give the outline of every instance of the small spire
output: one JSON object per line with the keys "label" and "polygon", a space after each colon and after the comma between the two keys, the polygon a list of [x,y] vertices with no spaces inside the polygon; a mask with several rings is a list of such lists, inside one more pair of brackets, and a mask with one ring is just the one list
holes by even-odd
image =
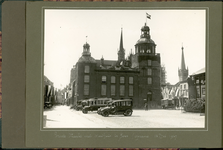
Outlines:
{"label": "small spire", "polygon": [[87,37],[89,36],[86,36],[86,44],[87,42]]}
{"label": "small spire", "polygon": [[186,70],[185,64],[184,53],[183,49],[184,50],[183,46],[182,45],[182,50],[181,63],[181,68],[182,70]]}
{"label": "small spire", "polygon": [[122,36],[123,32],[122,27],[121,29],[121,33],[120,42],[118,54],[118,61],[126,60],[125,59],[125,51],[123,47],[123,34]]}

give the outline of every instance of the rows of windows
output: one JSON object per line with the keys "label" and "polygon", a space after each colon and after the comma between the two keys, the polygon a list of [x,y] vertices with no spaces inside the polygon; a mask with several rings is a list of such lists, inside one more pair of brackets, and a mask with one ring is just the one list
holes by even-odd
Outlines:
{"label": "rows of windows", "polygon": [[[121,96],[125,96],[126,95],[125,90],[126,86],[124,85],[120,85],[119,88],[120,92],[119,90],[119,95]],[[101,95],[104,96],[107,94],[107,85],[106,84],[102,84],[101,87]],[[110,87],[111,92],[111,96],[115,96],[116,94],[116,85],[112,85],[110,86],[111,88]],[[133,90],[134,92],[133,88],[134,89],[133,85],[130,85],[128,86],[129,88],[128,96],[133,96]]]}
{"label": "rows of windows", "polygon": [[[114,84],[116,83],[116,77],[115,76],[111,76],[111,83]],[[106,76],[102,76],[101,81],[103,82],[101,83],[106,83],[107,81],[107,77]],[[120,84],[124,84],[125,82],[125,77],[120,77]],[[129,81],[128,79],[129,83],[128,81],[129,84],[133,84],[133,77],[129,77]]]}
{"label": "rows of windows", "polygon": [[[90,76],[88,75],[84,75],[84,81],[85,83],[89,83],[90,81]],[[116,77],[115,76],[111,76],[111,83],[114,84],[116,83]],[[123,84],[125,83],[125,77],[120,77],[120,83]],[[107,79],[106,76],[102,76],[102,83],[106,83]],[[133,77],[129,77],[129,84],[133,84]]]}
{"label": "rows of windows", "polygon": [[85,75],[89,73],[90,73],[90,68],[87,64],[84,68],[84,73],[87,73],[84,75],[84,84],[85,82],[84,87],[84,95],[89,95],[89,88],[90,76],[89,75]]}
{"label": "rows of windows", "polygon": [[[84,95],[89,95],[89,88],[90,76],[87,74],[90,72],[90,68],[89,66],[85,66],[84,74],[85,72],[86,74],[84,76]],[[125,90],[126,86],[124,85],[125,83],[125,77],[121,76],[119,79],[119,83],[121,84],[119,87],[119,92],[120,96],[125,96]],[[111,76],[111,81],[110,90],[111,96],[115,96],[117,92],[116,89],[116,84],[115,86],[116,81],[116,77],[115,76]],[[128,94],[129,96],[133,96],[134,86],[133,88],[134,78],[132,77],[128,77],[128,84],[129,82],[128,89]],[[102,84],[101,87],[101,95],[103,96],[107,95],[107,86],[106,84]],[[106,76],[102,76],[101,79],[102,83],[106,83],[107,82],[107,78]],[[147,71],[147,75],[152,75],[152,69],[148,68]],[[150,77],[147,78],[147,83],[150,84],[152,84],[152,78]],[[152,65],[151,64],[151,60],[148,60],[148,66]]]}
{"label": "rows of windows", "polygon": [[136,53],[154,53],[154,47],[144,46],[140,46],[136,47]]}
{"label": "rows of windows", "polygon": [[[103,84],[101,86],[101,94],[102,96],[106,96],[107,95],[106,91],[107,93],[107,85]],[[125,85],[120,85],[120,93],[119,91],[120,96],[125,96]],[[84,84],[84,95],[89,95],[89,84]],[[115,85],[111,85],[111,96],[115,96],[116,94],[116,87]],[[133,85],[129,85],[129,96],[133,96],[133,90],[134,92],[133,88],[134,89]]]}

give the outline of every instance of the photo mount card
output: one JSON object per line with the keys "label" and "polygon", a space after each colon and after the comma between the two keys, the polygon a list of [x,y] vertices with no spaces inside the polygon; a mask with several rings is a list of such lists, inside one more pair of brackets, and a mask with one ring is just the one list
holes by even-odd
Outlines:
{"label": "photo mount card", "polygon": [[[174,148],[185,147],[191,148],[196,147],[221,147],[222,133],[221,135],[222,127],[221,120],[222,114],[221,84],[221,73],[222,57],[221,52],[222,34],[222,24],[216,22],[222,19],[222,6],[217,3],[184,3],[180,2],[162,3],[96,3],[88,3],[77,2],[77,3],[27,2],[26,5],[26,140],[26,147],[33,148],[43,147],[46,148],[58,147],[65,148],[73,147],[80,148],[140,148],[156,147],[163,148],[170,147]],[[118,10],[132,10],[132,14],[136,11],[145,10],[145,14],[155,10],[161,10],[165,11],[170,10],[178,11],[183,10],[203,10],[205,13],[205,51],[206,85],[206,109],[204,122],[204,127],[199,128],[195,127],[155,127],[142,127],[133,125],[130,127],[123,126],[113,127],[83,127],[69,128],[57,125],[55,128],[45,128],[44,125],[49,118],[45,118],[44,113],[44,73],[51,70],[44,70],[48,64],[45,64],[46,51],[47,27],[45,23],[47,22],[46,10],[55,10],[73,11],[90,11],[107,10],[111,11]],[[61,45],[61,51],[57,51],[55,46],[55,53],[61,53],[61,58],[56,61],[64,61],[62,52],[66,52],[67,45]],[[126,24],[123,23],[123,27],[120,25],[118,38],[113,40],[119,43],[120,33],[120,27],[127,35]],[[89,54],[87,50],[80,53],[74,49],[76,55],[79,57]],[[84,37],[83,43],[77,42],[82,46],[88,40],[92,40],[90,36],[85,39],[86,35],[78,35]],[[105,53],[102,43],[102,51],[98,50],[97,53],[101,54]],[[145,15],[143,23],[141,22],[142,26],[147,21]],[[136,27],[136,31],[140,36],[140,29]],[[92,21],[85,28],[89,26],[94,26]],[[60,30],[54,30],[53,33],[60,33]],[[59,24],[51,24],[53,28]],[[69,26],[69,24],[65,24],[62,28]],[[61,71],[58,64],[58,73]],[[54,121],[60,117],[56,116]],[[114,26],[114,21],[110,23]],[[57,34],[58,38],[62,34]],[[134,122],[133,115],[131,120]],[[153,32],[152,36],[157,33]],[[49,53],[53,57],[53,53]],[[61,15],[58,12],[58,17]],[[164,23],[163,28],[166,28]],[[51,57],[46,58],[51,60]],[[117,20],[119,19],[117,13]],[[120,24],[123,22],[116,22]],[[182,50],[180,46],[179,51]],[[115,46],[119,47],[119,44]],[[131,30],[131,32],[136,32]],[[103,121],[103,116],[101,120]]]}

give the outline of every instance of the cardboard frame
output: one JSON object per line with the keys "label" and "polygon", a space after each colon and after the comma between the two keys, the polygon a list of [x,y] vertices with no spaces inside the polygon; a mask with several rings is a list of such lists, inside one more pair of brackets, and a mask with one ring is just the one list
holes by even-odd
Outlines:
{"label": "cardboard frame", "polygon": [[[20,107],[25,108],[21,115],[23,116],[21,121],[22,129],[26,129],[20,137],[25,138],[19,143],[19,147],[23,147],[35,148],[70,147],[83,148],[87,147],[96,148],[126,148],[169,147],[176,148],[183,147],[191,148],[198,147],[215,148],[222,147],[222,112],[222,78],[221,74],[222,62],[222,32],[222,3],[211,3],[207,2],[203,3],[176,2],[160,3],[142,3],[134,2],[130,3],[122,2],[124,3],[82,2],[69,3],[39,2],[26,2],[26,35],[22,38],[26,37],[26,50],[25,50],[23,41],[17,42],[17,46],[22,43],[21,49],[17,50],[14,46],[11,50],[3,52],[3,61],[5,57],[13,58],[19,55],[19,59],[9,59],[7,64],[3,62],[3,70],[11,71],[11,73],[17,72],[15,67],[9,65],[12,61],[12,65],[19,64],[21,73],[20,74],[22,84],[18,80],[12,80],[14,76],[7,77],[9,72],[3,73],[3,95],[3,99],[9,99],[8,102],[3,102],[3,118],[9,122],[3,122],[3,129],[6,128],[11,120],[7,119],[7,109],[16,107],[9,104],[14,100],[13,96],[19,96]],[[207,90],[208,112],[206,112],[207,120],[207,129],[203,130],[191,129],[170,129],[166,130],[160,129],[133,130],[135,131],[119,129],[112,130],[100,129],[96,130],[88,129],[76,129],[70,130],[64,129],[56,130],[42,130],[40,122],[41,118],[40,104],[39,101],[42,91],[42,72],[43,70],[41,61],[43,45],[42,40],[42,34],[44,29],[42,27],[43,7],[72,7],[76,7],[87,8],[116,7],[117,9],[122,8],[139,7],[137,8],[147,7],[152,9],[161,7],[175,9],[181,7],[181,8],[190,9],[194,8],[207,10],[207,35],[206,56]],[[3,132],[3,147],[14,147],[9,145],[9,140],[14,134],[12,129],[12,133]],[[8,83],[22,85],[23,88],[14,87],[13,91],[20,89],[22,93],[26,93],[25,96],[16,92],[10,96],[11,92],[5,92],[11,89],[11,85],[7,87]],[[3,34],[3,43],[5,42],[5,46],[3,45],[3,51],[7,49],[11,44],[6,42],[13,36],[12,34],[7,37]],[[3,33],[6,28],[6,23],[9,23],[8,16],[3,13],[3,19],[5,26],[3,23]],[[3,5],[6,11],[10,11],[5,8],[13,8],[10,2]],[[24,3],[22,3],[20,9],[24,10]],[[20,115],[15,115],[16,112],[12,111],[13,116],[17,117]],[[24,35],[24,29],[19,33]],[[24,68],[26,71],[26,75],[23,74]],[[10,128],[15,129],[15,124]],[[23,25],[25,25],[23,20]]]}

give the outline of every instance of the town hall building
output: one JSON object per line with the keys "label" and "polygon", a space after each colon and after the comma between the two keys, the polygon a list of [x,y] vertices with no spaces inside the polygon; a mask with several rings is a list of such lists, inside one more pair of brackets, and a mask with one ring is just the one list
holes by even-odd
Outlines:
{"label": "town hall building", "polygon": [[145,103],[147,103],[149,108],[157,108],[160,106],[161,94],[161,61],[160,54],[156,52],[156,46],[155,42],[151,38],[149,25],[148,27],[146,24],[141,28],[141,34],[139,39],[135,45],[135,51],[126,56],[124,47],[123,42],[123,33],[121,29],[120,43],[119,48],[117,55],[117,60],[107,60],[103,58],[97,60],[91,55],[90,48],[90,44],[86,42],[83,46],[83,50],[82,55],[74,66],[71,70],[70,79],[70,87],[71,91],[70,100],[70,104],[73,105],[79,100],[83,100],[91,98],[99,98],[106,97],[114,99],[133,99],[133,108],[140,109],[144,108]]}

